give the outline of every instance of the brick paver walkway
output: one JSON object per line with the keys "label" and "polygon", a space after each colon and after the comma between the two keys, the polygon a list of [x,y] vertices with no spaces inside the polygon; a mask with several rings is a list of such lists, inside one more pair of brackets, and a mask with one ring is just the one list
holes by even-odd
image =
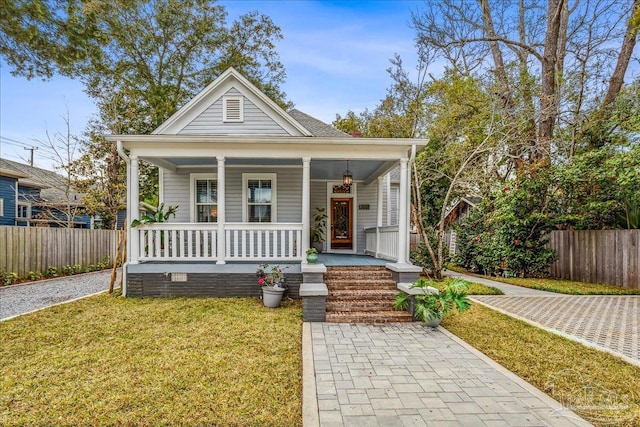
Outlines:
{"label": "brick paver walkway", "polygon": [[[420,323],[401,323],[381,325],[312,323],[309,328],[305,323],[305,334],[311,334],[310,345],[304,347],[306,354],[312,346],[314,369],[311,380],[315,380],[315,409],[305,411],[305,425],[336,426],[564,426],[590,425],[555,401],[441,328],[431,329]],[[305,387],[309,387],[308,377],[305,373]],[[320,415],[314,420],[312,411]]]}
{"label": "brick paver walkway", "polygon": [[513,315],[536,322],[541,325],[573,336],[607,350],[612,353],[631,359],[640,366],[640,296],[570,296],[557,294],[552,296],[473,296],[473,299]]}

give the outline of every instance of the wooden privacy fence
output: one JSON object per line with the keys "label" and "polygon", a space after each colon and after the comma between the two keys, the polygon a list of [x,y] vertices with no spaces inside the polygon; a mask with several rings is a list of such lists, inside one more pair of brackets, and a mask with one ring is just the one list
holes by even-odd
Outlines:
{"label": "wooden privacy fence", "polygon": [[640,230],[588,230],[584,231],[553,231],[550,236],[549,244],[556,251],[558,259],[551,267],[551,273],[552,277],[579,281],[611,284],[629,288],[640,289]]}
{"label": "wooden privacy fence", "polygon": [[60,269],[66,265],[80,265],[84,267],[97,264],[107,257],[113,261],[118,239],[118,234],[124,231],[56,228],[36,227],[0,226],[0,268],[8,272],[15,272],[21,277],[25,276],[29,271],[40,272],[44,271],[49,267]]}

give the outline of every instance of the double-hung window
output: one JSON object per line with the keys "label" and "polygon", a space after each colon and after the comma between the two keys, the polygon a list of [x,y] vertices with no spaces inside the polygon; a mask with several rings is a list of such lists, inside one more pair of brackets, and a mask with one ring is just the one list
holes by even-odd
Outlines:
{"label": "double-hung window", "polygon": [[244,201],[243,205],[244,217],[244,222],[252,222],[267,223],[276,221],[276,174],[243,174],[243,195]]}
{"label": "double-hung window", "polygon": [[194,200],[193,207],[193,216],[195,222],[217,222],[218,212],[218,196],[217,179],[214,174],[192,174],[192,199]]}
{"label": "double-hung window", "polygon": [[31,218],[31,205],[28,203],[23,203],[19,202],[17,206],[17,218],[23,218],[27,219]]}

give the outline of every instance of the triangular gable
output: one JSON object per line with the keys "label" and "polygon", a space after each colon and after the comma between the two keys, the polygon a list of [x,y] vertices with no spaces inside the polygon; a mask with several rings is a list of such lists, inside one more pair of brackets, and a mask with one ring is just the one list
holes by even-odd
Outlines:
{"label": "triangular gable", "polygon": [[[174,114],[155,130],[151,134],[245,135],[313,136],[310,132],[233,68],[229,68],[221,75]],[[241,122],[222,122],[222,103],[225,96],[243,96],[244,120]]]}

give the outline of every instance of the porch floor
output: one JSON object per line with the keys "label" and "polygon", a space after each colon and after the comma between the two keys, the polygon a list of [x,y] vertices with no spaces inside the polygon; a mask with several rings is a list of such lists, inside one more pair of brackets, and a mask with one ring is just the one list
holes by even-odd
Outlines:
{"label": "porch floor", "polygon": [[[159,273],[183,272],[204,273],[238,273],[255,272],[260,263],[256,262],[230,262],[226,264],[218,264],[214,261],[175,261],[169,262],[150,261],[137,264],[128,264],[127,272],[142,273]],[[341,266],[386,266],[390,261],[365,255],[327,253],[318,254],[318,262],[328,267]],[[279,265],[287,269],[287,272],[294,273],[300,273],[300,262],[283,262],[273,261],[267,263],[270,265]]]}
{"label": "porch floor", "polygon": [[339,266],[385,266],[392,261],[390,261],[366,255],[344,254],[320,253],[318,256],[318,262],[328,267]]}

